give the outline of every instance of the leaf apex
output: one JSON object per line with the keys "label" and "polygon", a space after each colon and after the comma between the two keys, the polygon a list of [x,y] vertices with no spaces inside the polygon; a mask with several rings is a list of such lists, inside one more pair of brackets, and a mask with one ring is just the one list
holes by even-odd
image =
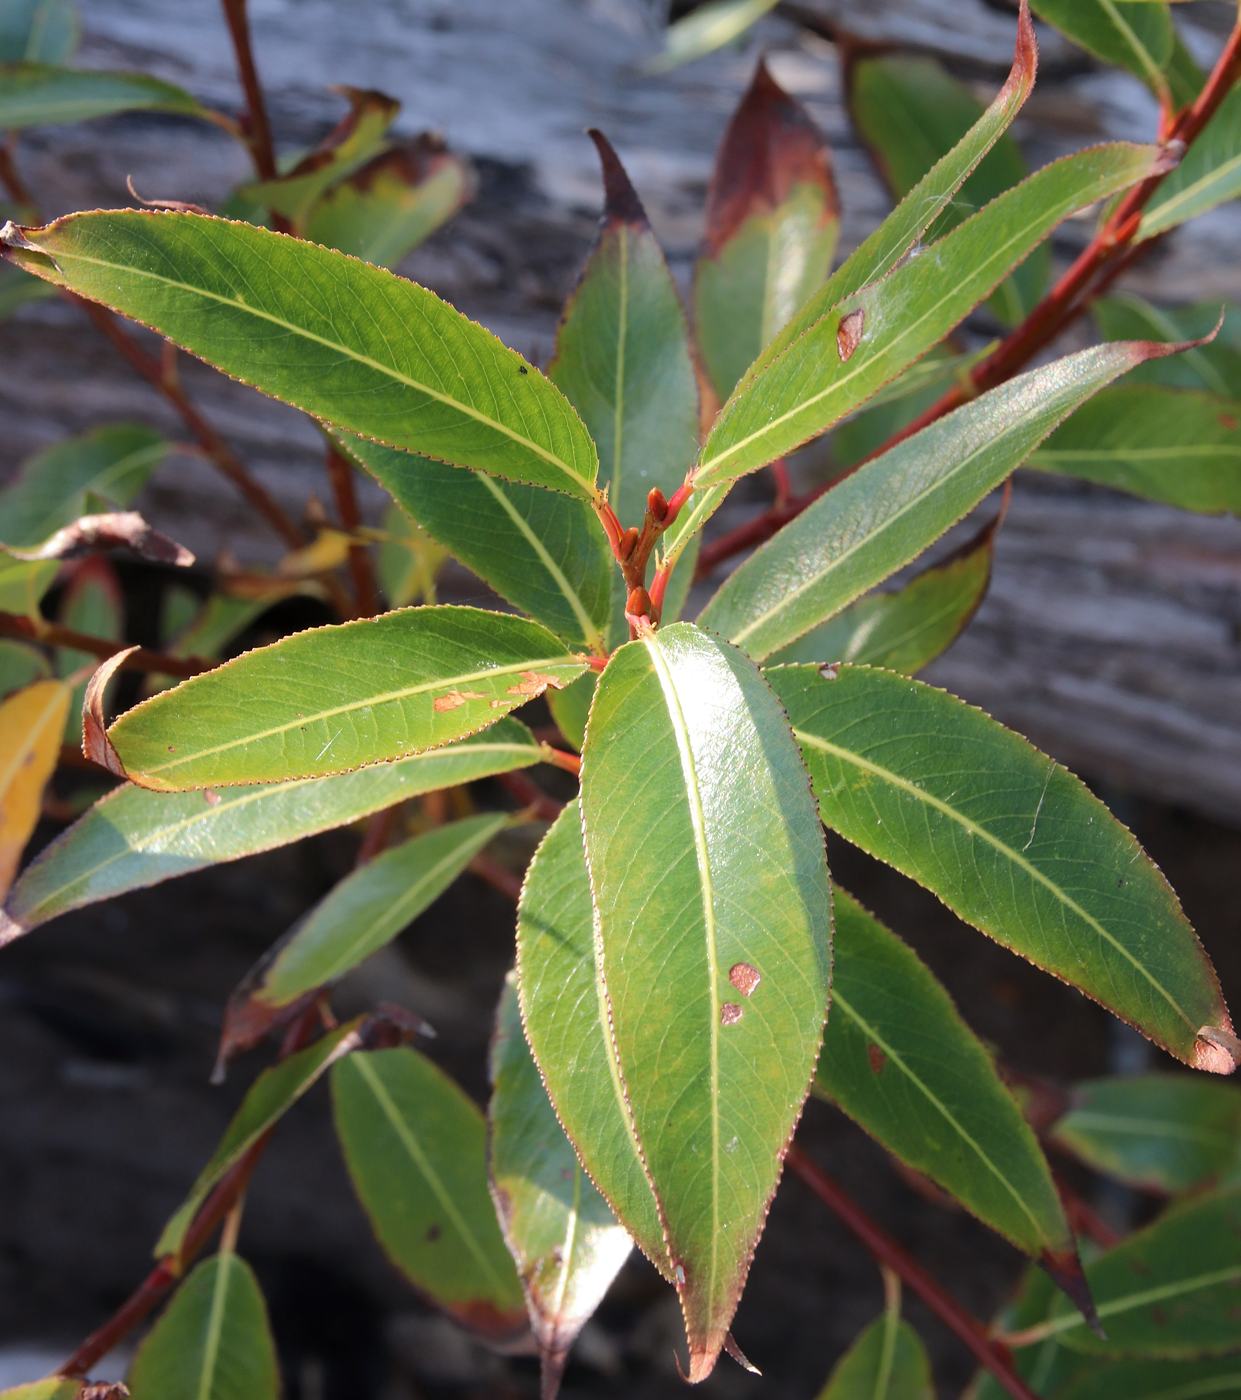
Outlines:
{"label": "leaf apex", "polygon": [[1089,1284],[1083,1269],[1078,1251],[1075,1246],[1071,1245],[1063,1250],[1044,1250],[1037,1261],[1054,1283],[1065,1294],[1078,1310],[1092,1332],[1102,1340],[1106,1338]]}
{"label": "leaf apex", "polygon": [[620,223],[634,224],[644,228],[649,226],[646,212],[614,147],[600,130],[592,127],[586,133],[594,144],[600,160],[604,187],[605,203],[603,218],[604,226],[613,226]]}
{"label": "leaf apex", "polygon": [[[1241,1042],[1233,1031],[1230,1022],[1220,1026],[1202,1026],[1197,1033],[1192,1063],[1194,1068],[1205,1072],[1223,1075],[1231,1075],[1241,1062]],[[0,925],[0,944],[3,943],[4,934],[3,925]]]}

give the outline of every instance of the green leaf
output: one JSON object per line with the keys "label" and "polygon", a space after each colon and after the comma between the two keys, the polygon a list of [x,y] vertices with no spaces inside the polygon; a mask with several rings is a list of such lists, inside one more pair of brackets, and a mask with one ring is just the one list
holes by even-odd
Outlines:
{"label": "green leaf", "polygon": [[1241,1279],[1241,1253],[1236,1246],[1241,1230],[1241,1186],[1174,1204],[1150,1226],[1134,1234],[1087,1266],[1086,1272],[1106,1334],[1106,1341],[1092,1334],[1081,1317],[1058,1306],[1052,1318],[1020,1335],[1022,1343],[1052,1336],[1071,1350],[1099,1355],[1166,1358],[1211,1356],[1237,1349],[1236,1300]]}
{"label": "green leaf", "polygon": [[86,1383],[77,1379],[67,1379],[59,1377],[50,1377],[43,1380],[19,1385],[0,1391],[0,1400],[78,1400]]}
{"label": "green leaf", "polygon": [[1241,1358],[1233,1356],[1199,1361],[1165,1361],[1151,1360],[1108,1362],[1077,1375],[1063,1389],[1056,1391],[1057,1400],[1164,1400],[1207,1400],[1208,1396],[1226,1400],[1241,1393]]}
{"label": "green leaf", "polygon": [[1173,57],[1174,34],[1170,12],[1165,3],[1150,3],[1137,6],[1121,3],[1117,0],[1030,0],[1036,15],[1053,25],[1075,43],[1105,62],[1127,69],[1159,94],[1167,92],[1167,81],[1164,70]]}
{"label": "green leaf", "polygon": [[879,281],[837,303],[797,339],[746,376],[720,414],[702,452],[695,476],[699,488],[730,481],[786,454],[840,420],[937,343],[1069,214],[1127,187],[1147,175],[1159,157],[1155,148],[1118,143],[1090,148],[1045,167]]}
{"label": "green leaf", "polygon": [[534,764],[542,752],[532,734],[518,721],[507,717],[484,733],[456,745],[335,777],[226,788],[218,793],[164,794],[127,784],[102,798],[76,823],[44,849],[18,880],[0,917],[0,945],[68,911],[217,864],[278,847],[348,823],[418,795]]}
{"label": "green leaf", "polygon": [[43,654],[26,645],[0,638],[0,700],[14,692],[50,675],[51,668]]}
{"label": "green leaf", "polygon": [[[852,121],[893,196],[904,197],[917,183],[923,174],[958,143],[982,116],[983,108],[969,89],[931,59],[900,55],[847,57],[846,84]],[[1002,134],[954,199],[945,206],[929,237],[937,238],[1027,176],[1028,169],[1014,140]],[[990,298],[989,306],[1003,325],[1014,326],[1035,306],[1046,289],[1052,267],[1049,247],[1037,247],[1026,261]]]}
{"label": "green leaf", "polygon": [[[830,893],[822,837],[806,784],[806,775],[779,705],[751,662],[690,624],[677,623],[621,647],[600,677],[588,724],[582,764],[582,821],[595,904],[601,980],[633,1127],[658,1204],[688,1334],[691,1382],[709,1375],[725,1339],[780,1172],[782,1157],[804,1102],[826,1012],[830,959]],[[576,1143],[591,1171],[591,1143]]]}
{"label": "green leaf", "polygon": [[741,646],[761,660],[796,640],[920,554],[1007,477],[1052,430],[1100,388],[1151,354],[1167,350],[1144,343],[1117,342],[1077,353],[1013,379],[970,402],[865,465],[820,497],[734,571],[703,610],[700,622]]}
{"label": "green leaf", "polygon": [[1213,969],[1169,886],[1132,837],[1078,779],[981,711],[942,691],[879,669],[845,666],[824,675],[812,666],[789,666],[766,673],[789,716],[808,763],[824,822],[847,839],[922,884],[964,919],[1019,955],[1084,991],[1177,1057],[1201,1069],[1229,1074],[1235,1065],[1214,1032],[1232,1030]]}
{"label": "green leaf", "polygon": [[140,73],[76,70],[38,62],[0,64],[0,129],[20,129],[25,127],[77,122],[134,110],[152,110],[199,117],[208,115],[193,96],[176,86]]}
{"label": "green leaf", "polygon": [[[1061,1398],[1061,1388],[1086,1364],[1083,1358],[1061,1347],[1054,1338],[1017,1350],[1013,1355],[1014,1371],[1040,1396]],[[1032,1267],[1021,1277],[1015,1296],[992,1323],[990,1331],[994,1335],[1018,1332],[1045,1322],[1058,1304],[1060,1296],[1050,1278],[1042,1269]],[[968,1400],[1008,1400],[1012,1392],[987,1371],[980,1371],[966,1393]]]}
{"label": "green leaf", "polygon": [[1055,1123],[1051,1131],[1054,1141],[1099,1171],[1138,1187],[1176,1193],[1231,1175],[1241,1168],[1241,1094],[1235,1086],[1197,1077],[1153,1074],[1091,1081],[1074,1086],[1069,1111]]}
{"label": "green leaf", "polygon": [[549,692],[547,698],[553,718],[566,742],[574,749],[580,752],[584,739],[589,710],[595,692],[596,676],[594,672],[588,672],[562,690]]}
{"label": "green leaf", "polygon": [[476,1332],[496,1342],[512,1342],[526,1332],[527,1320],[521,1285],[503,1239],[488,1189],[484,1119],[480,1111],[452,1080],[422,1055],[406,1048],[348,1057],[336,1066],[331,1081],[336,1128],[353,1184],[380,1243],[390,1260],[427,1298]]}
{"label": "green leaf", "polygon": [[574,498],[522,484],[498,481],[480,472],[465,471],[351,436],[340,438],[343,447],[432,538],[480,577],[503,598],[574,643],[602,653],[614,603],[614,579],[619,580],[606,539],[590,507]]}
{"label": "green leaf", "polygon": [[304,237],[381,266],[394,267],[460,209],[473,192],[473,177],[467,164],[444,146],[441,138],[429,134],[374,158],[320,197],[307,212]]}
{"label": "green leaf", "polygon": [[839,236],[839,202],[826,141],[802,104],[777,85],[761,57],[752,81],[730,123],[716,159],[708,200],[704,246],[695,268],[694,307],[697,336],[705,367],[717,394],[724,400],[762,349],[826,278]]}
{"label": "green leaf", "polygon": [[22,306],[30,302],[47,299],[56,296],[56,289],[16,269],[0,266],[0,322],[4,321]]}
{"label": "green leaf", "polygon": [[[1038,53],[1027,8],[1022,0],[1014,62],[1010,74],[991,105],[966,136],[926,174],[886,220],[858,247],[769,344],[732,394],[735,399],[791,346],[821,321],[839,302],[884,277],[908,253],[1020,110],[1033,86]],[[676,560],[727,494],[727,485],[696,492],[663,538],[667,558]]]}
{"label": "green leaf", "polygon": [[394,504],[386,510],[383,522],[385,536],[380,545],[377,563],[377,570],[383,593],[393,608],[415,603],[435,603],[437,599],[437,583],[439,571],[447,556],[446,551],[407,511]]}
{"label": "green leaf", "polygon": [[646,1256],[669,1282],[673,1282],[659,1211],[644,1168],[608,1023],[609,1012],[605,991],[596,974],[593,905],[577,800],[568,804],[547,833],[527,871],[517,913],[517,973],[523,1025],[548,1095],[590,1178]]}
{"label": "green leaf", "polygon": [[631,1240],[582,1169],[554,1113],[522,1031],[514,978],[510,973],[501,999],[491,1053],[492,1094],[489,1111],[489,1157],[491,1188],[501,1226],[524,1289],[531,1325],[542,1358],[544,1397],[554,1396],[572,1342],[595,1311],[632,1249]]}
{"label": "green leaf", "polygon": [[61,65],[71,57],[78,44],[80,25],[74,0],[9,0],[0,10],[0,63],[33,62]]}
{"label": "green leaf", "polygon": [[[105,558],[87,558],[76,566],[67,581],[58,612],[58,622],[67,628],[109,641],[115,641],[119,651],[124,624],[124,600],[117,574]],[[85,675],[74,687],[65,721],[63,741],[66,745],[80,746],[82,730],[82,711],[87,682]],[[77,672],[94,668],[98,663],[94,654],[61,647],[56,651],[56,675],[67,679]]]}
{"label": "green leaf", "polygon": [[[1133,371],[1132,381],[1205,391],[1241,400],[1241,314],[1230,308],[1217,335],[1210,343],[1191,345],[1175,356],[1155,359]],[[1217,301],[1172,308],[1156,306],[1130,293],[1094,301],[1091,309],[1100,331],[1108,339],[1154,339],[1168,341],[1200,341],[1208,337],[1219,322],[1221,307]]]}
{"label": "green leaf", "polygon": [[667,27],[663,49],[645,64],[646,71],[652,73],[666,72],[702,57],[734,41],[774,7],[779,0],[709,0]]}
{"label": "green leaf", "polygon": [[181,1285],[135,1355],[127,1380],[132,1400],[277,1400],[280,1390],[277,1360],[265,1304],[256,1278],[247,1264],[233,1253],[221,1253],[200,1263]]}
{"label": "green leaf", "polygon": [[597,453],[579,418],[561,394],[520,356],[424,288],[339,253],[252,226],[196,214],[106,211],[70,215],[42,229],[22,231],[20,247],[9,246],[8,257],[35,274],[141,322],[225,372],[338,427],[452,463],[594,499]]}
{"label": "green leaf", "polygon": [[912,675],[943,653],[958,638],[981,604],[990,582],[996,534],[1001,520],[998,515],[942,562],[926,568],[894,591],[869,594],[852,603],[828,621],[772,656],[773,663],[812,661],[819,663],[840,661],[878,665]]}
{"label": "green leaf", "polygon": [[932,1180],[1018,1248],[1058,1273],[1076,1272],[1076,1249],[1047,1162],[1017,1103],[999,1077],[993,1059],[959,1015],[947,992],[912,950],[837,886],[835,893],[835,930],[832,1005],[813,1092],[837,1104],[890,1152]]}
{"label": "green leaf", "polygon": [[818,1400],[933,1400],[934,1394],[928,1357],[916,1332],[895,1313],[889,1312],[877,1319],[864,1330],[837,1364]]}
{"label": "green leaf", "polygon": [[234,996],[270,1009],[286,1007],[318,987],[333,983],[392,940],[439,897],[477,855],[512,820],[507,813],[489,813],[450,823],[398,844],[358,868],[340,882],[297,923],[289,935]]}
{"label": "green leaf", "polygon": [[247,653],[138,705],[113,723],[108,733],[128,777],[144,786],[165,791],[324,776],[442,746],[490,726],[505,713],[580,675],[586,666],[541,626],[517,617],[465,607],[443,606],[401,610],[372,619],[311,629]]}
{"label": "green leaf", "polygon": [[1200,135],[1191,145],[1180,165],[1159,186],[1143,214],[1138,236],[1140,240],[1152,238],[1241,195],[1241,89],[1234,87]]}
{"label": "green leaf", "polygon": [[1029,464],[1039,470],[1081,479],[1204,514],[1241,513],[1241,400],[1163,387],[1136,385],[1112,388],[1082,408],[1037,450]]}
{"label": "green leaf", "polygon": [[207,1163],[200,1172],[185,1201],[168,1221],[154,1249],[156,1258],[178,1254],[197,1211],[229,1169],[310,1090],[333,1063],[364,1045],[365,1018],[359,1017],[322,1036],[312,1044],[257,1075]]}

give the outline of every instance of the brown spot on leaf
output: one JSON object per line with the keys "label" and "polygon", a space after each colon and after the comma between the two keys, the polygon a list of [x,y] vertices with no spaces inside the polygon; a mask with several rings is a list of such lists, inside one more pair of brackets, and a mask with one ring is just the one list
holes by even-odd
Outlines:
{"label": "brown spot on leaf", "polygon": [[434,1243],[440,1239],[442,1234],[441,1226],[437,1223],[432,1223],[427,1229],[425,1235],[425,1239],[427,1243]]}
{"label": "brown spot on leaf", "polygon": [[519,682],[507,688],[507,693],[533,698],[541,695],[546,688],[563,689],[565,682],[557,676],[532,671],[523,671]]}
{"label": "brown spot on leaf", "polygon": [[1236,431],[1241,424],[1235,415],[1222,412],[1219,416],[1219,422],[1222,427],[1229,431]]}
{"label": "brown spot on leaf", "polygon": [[736,1003],[726,1002],[721,1005],[720,1012],[720,1023],[724,1026],[730,1026],[739,1022],[743,1015],[743,1008]]}
{"label": "brown spot on leaf", "polygon": [[213,807],[217,806],[221,800],[220,794],[214,790],[209,788],[203,790],[203,796],[204,800],[208,806]]}
{"label": "brown spot on leaf", "polygon": [[823,664],[819,668],[819,674],[822,679],[829,681],[833,681],[838,678],[839,670],[839,663],[832,662]]}
{"label": "brown spot on leaf", "polygon": [[433,710],[437,713],[447,712],[460,707],[468,701],[487,698],[482,693],[470,691],[451,690],[433,700]]}
{"label": "brown spot on leaf", "polygon": [[887,1058],[886,1053],[877,1045],[872,1043],[867,1045],[867,1055],[871,1070],[876,1074],[880,1074],[885,1067]]}
{"label": "brown spot on leaf", "polygon": [[838,352],[841,362],[847,362],[853,355],[862,338],[865,321],[865,309],[859,308],[842,317],[837,329],[837,342]]}
{"label": "brown spot on leaf", "polygon": [[761,975],[756,968],[747,963],[739,962],[730,969],[728,976],[731,983],[743,996],[750,997],[761,982]]}
{"label": "brown spot on leaf", "polygon": [[1225,1024],[1218,1026],[1204,1026],[1198,1030],[1193,1057],[1193,1067],[1203,1071],[1224,1075],[1231,1075],[1241,1061],[1241,1044],[1233,1030],[1230,1022],[1225,1019]]}

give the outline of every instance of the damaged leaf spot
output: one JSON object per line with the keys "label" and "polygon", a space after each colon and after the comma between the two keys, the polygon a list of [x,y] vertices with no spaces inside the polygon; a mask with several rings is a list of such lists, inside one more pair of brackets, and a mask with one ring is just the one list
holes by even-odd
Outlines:
{"label": "damaged leaf spot", "polygon": [[441,1226],[437,1223],[433,1223],[426,1229],[425,1238],[427,1243],[435,1243],[441,1238],[442,1232]]}
{"label": "damaged leaf spot", "polygon": [[508,688],[507,693],[532,698],[542,694],[547,687],[559,690],[564,687],[564,682],[557,677],[533,671],[521,672],[521,680],[515,685]]}
{"label": "damaged leaf spot", "polygon": [[837,679],[839,672],[839,663],[826,663],[819,667],[819,674],[822,679],[830,681]]}
{"label": "damaged leaf spot", "polygon": [[847,362],[855,352],[862,338],[865,318],[864,310],[860,308],[842,317],[837,330],[837,346],[841,362]]}
{"label": "damaged leaf spot", "polygon": [[221,802],[220,794],[212,789],[208,788],[203,790],[203,796],[204,800],[208,806],[213,807],[217,806]]}
{"label": "damaged leaf spot", "polygon": [[730,970],[728,976],[731,983],[743,996],[750,997],[761,982],[761,975],[758,970],[748,963],[741,962],[734,965]]}
{"label": "damaged leaf spot", "polygon": [[736,1003],[726,1002],[721,1005],[720,1014],[720,1023],[724,1026],[734,1025],[742,1019],[744,1009]]}
{"label": "damaged leaf spot", "polygon": [[436,713],[451,711],[463,705],[469,700],[476,700],[486,698],[482,693],[471,691],[452,690],[435,699],[433,703],[433,708]]}
{"label": "damaged leaf spot", "polygon": [[887,1057],[885,1053],[878,1045],[872,1043],[867,1045],[867,1055],[871,1070],[877,1075],[882,1072],[886,1064]]}
{"label": "damaged leaf spot", "polygon": [[679,1262],[674,1265],[674,1279],[678,1288],[682,1288],[686,1285],[687,1277],[685,1267]]}

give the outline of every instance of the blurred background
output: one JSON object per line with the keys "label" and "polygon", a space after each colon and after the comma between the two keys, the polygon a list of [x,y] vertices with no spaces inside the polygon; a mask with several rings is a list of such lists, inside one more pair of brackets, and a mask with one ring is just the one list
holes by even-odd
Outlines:
{"label": "blurred background", "polygon": [[[736,45],[658,77],[638,71],[659,45],[665,6],[639,0],[250,0],[255,49],[279,146],[311,147],[342,114],[333,83],[380,89],[401,100],[400,135],[435,129],[476,167],[477,197],[401,268],[543,363],[599,214],[598,166],[583,129],[598,125],[619,149],[682,284],[696,252],[714,149],[762,51],[779,81],[806,103],[832,143],[847,253],[891,206],[845,115],[836,43],[841,33],[934,56],[988,99],[1011,63],[1015,5],[1002,0],[817,0],[781,6]],[[243,1061],[222,1089],[208,1086],[223,1000],[256,957],[349,868],[354,841],[337,833],[62,918],[0,958],[0,1386],[44,1372],[119,1304],[146,1269],[151,1241],[212,1147],[253,1069]],[[1234,999],[1241,984],[1241,725],[1241,526],[1045,476],[1021,475],[998,547],[992,589],[974,625],[927,676],[997,715],[1083,775],[1141,839],[1176,887]],[[290,1400],[536,1395],[533,1363],[496,1358],[423,1306],[383,1259],[349,1188],[319,1093],[284,1122],[252,1188],[242,1242],[269,1295]],[[830,858],[843,881],[913,943],[951,988],[968,1020],[1016,1069],[1064,1080],[1155,1064],[1155,1052],[1092,1005],[960,926],[927,896],[832,839]],[[881,1309],[881,1281],[867,1254],[792,1180],[780,1191],[734,1331],[767,1378],[761,1382],[725,1362],[708,1385],[715,1396],[811,1397],[854,1334]],[[430,1016],[440,1033],[432,1054],[482,1101],[491,1013],[512,954],[512,906],[470,880],[456,886],[395,946],[345,984],[339,1004],[402,999]],[[143,196],[219,206],[248,173],[243,149],[211,126],[152,113],[25,133],[22,170],[45,215],[130,204],[127,176]],[[181,437],[179,425],[69,306],[53,299],[25,307],[8,323],[0,395],[0,481],[38,448],[104,421],[133,418]],[[812,1102],[800,1139],[980,1315],[994,1310],[1020,1272],[1019,1258],[975,1222],[933,1200],[834,1110]],[[227,112],[240,109],[232,50],[215,0],[89,0],[79,63],[163,76]],[[1153,139],[1156,107],[1137,79],[1101,67],[1041,25],[1040,82],[1014,130],[1031,167],[1103,138]],[[680,1395],[672,1354],[681,1325],[674,1298],[644,1263],[631,1263],[579,1343],[565,1396]],[[322,482],[319,438],[299,415],[185,360],[184,382],[259,477],[295,516]],[[148,519],[210,561],[226,550],[242,562],[271,562],[270,540],[204,463],[183,453],[158,473],[139,503]],[[1234,204],[1174,233],[1124,283],[1159,303],[1241,302],[1241,210]],[[1188,46],[1208,65],[1236,8],[1208,1],[1177,14]],[[933,1351],[939,1382],[959,1391],[971,1374],[969,1358],[911,1301],[908,1313]],[[164,580],[155,571],[122,565],[133,635],[151,634]],[[486,601],[481,584],[450,566],[440,593],[451,601]],[[324,620],[312,602],[292,602],[267,622],[286,629]],[[716,524],[726,530],[765,489],[743,482]],[[1088,222],[1069,222],[1055,237],[1064,262],[1088,239]],[[1098,1204],[1122,1220],[1141,1205],[1116,1195]],[[807,479],[823,466],[813,451],[797,466]]]}

